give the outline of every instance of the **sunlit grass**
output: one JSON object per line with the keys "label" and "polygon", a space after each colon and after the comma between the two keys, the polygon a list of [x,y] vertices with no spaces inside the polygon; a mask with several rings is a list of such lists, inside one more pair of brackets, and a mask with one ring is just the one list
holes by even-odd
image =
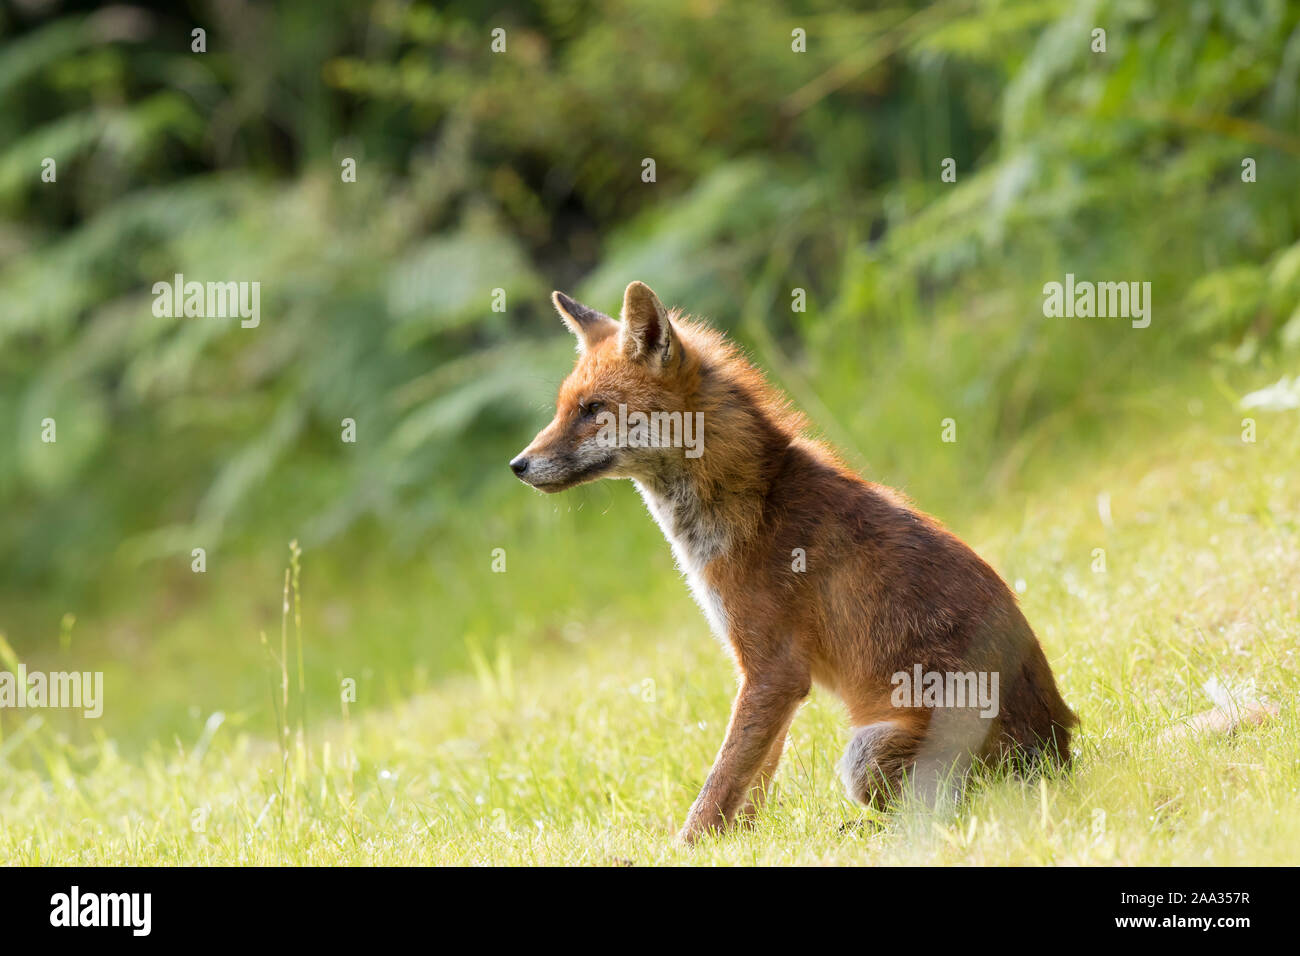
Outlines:
{"label": "sunlit grass", "polygon": [[[908,815],[872,817],[844,797],[833,768],[849,734],[837,701],[818,690],[796,719],[774,799],[753,827],[683,850],[671,841],[720,741],[734,684],[728,662],[682,595],[657,616],[613,611],[555,641],[474,643],[468,651],[472,672],[433,682],[426,693],[375,700],[363,683],[357,701],[298,733],[292,595],[285,639],[267,627],[271,655],[258,674],[268,700],[283,693],[281,651],[291,693],[283,742],[205,713],[190,736],[156,740],[141,756],[123,756],[112,738],[70,741],[53,713],[11,722],[0,746],[0,859],[19,864],[711,863],[1294,864],[1300,845],[1300,735],[1295,712],[1300,616],[1300,541],[1295,492],[1300,454],[1295,415],[1263,419],[1257,444],[1242,443],[1231,408],[1159,441],[1121,447],[1088,469],[1074,468],[1023,501],[999,501],[960,530],[1015,584],[1082,724],[1074,771],[1058,779],[977,781],[957,815],[937,820]],[[1181,718],[1212,705],[1202,686],[1211,681],[1279,703],[1279,717],[1235,735],[1161,745],[1158,734]],[[501,587],[520,587],[527,576],[521,568],[498,577]],[[304,616],[312,621],[309,561]],[[1098,547],[1105,550],[1105,572],[1096,572]],[[307,632],[305,655],[321,654]]]}

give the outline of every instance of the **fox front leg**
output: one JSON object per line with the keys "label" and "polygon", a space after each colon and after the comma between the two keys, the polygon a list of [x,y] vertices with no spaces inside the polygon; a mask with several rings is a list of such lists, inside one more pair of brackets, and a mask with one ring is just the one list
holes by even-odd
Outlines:
{"label": "fox front leg", "polygon": [[808,694],[809,682],[805,679],[762,682],[745,678],[735,700],[725,738],[712,769],[677,838],[679,842],[691,844],[709,831],[725,829],[731,824],[764,762],[787,727],[800,702]]}
{"label": "fox front leg", "polygon": [[774,779],[785,747],[789,726],[789,721],[778,734],[761,765],[755,780],[739,812],[738,821],[747,825],[753,822],[775,788]]}

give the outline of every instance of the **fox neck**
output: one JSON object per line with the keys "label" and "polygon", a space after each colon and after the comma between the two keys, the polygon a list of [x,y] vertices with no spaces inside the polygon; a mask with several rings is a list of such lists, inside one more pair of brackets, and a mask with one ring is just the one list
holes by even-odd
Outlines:
{"label": "fox neck", "polygon": [[[780,418],[780,407],[759,374],[733,353],[724,352],[719,360],[702,360],[688,402],[693,411],[702,411],[706,433],[699,458],[665,457],[633,480],[672,547],[677,564],[718,639],[734,651],[730,625],[735,603],[729,611],[728,595],[719,590],[723,576],[710,568],[728,560],[742,560],[746,552],[759,553],[758,543],[770,494],[787,464],[790,446],[799,430],[799,419],[791,414]],[[708,355],[709,343],[688,342],[691,353]]]}
{"label": "fox neck", "polygon": [[736,508],[727,509],[696,476],[687,469],[678,475],[648,479],[634,479],[635,484],[671,546],[677,566],[686,578],[692,595],[703,611],[715,636],[727,647],[730,633],[729,618],[723,599],[707,580],[706,569],[715,561],[723,558],[736,547],[737,529],[729,513]]}
{"label": "fox neck", "polygon": [[679,567],[686,573],[699,573],[714,560],[730,551],[737,537],[736,516],[736,502],[729,509],[689,472],[668,478],[636,479],[635,483],[653,516],[673,548]]}
{"label": "fox neck", "polygon": [[672,546],[680,569],[689,575],[701,575],[713,561],[746,548],[758,535],[768,495],[790,438],[766,420],[757,408],[741,407],[709,415],[710,435],[706,453],[697,459],[674,458],[652,474],[633,479],[652,514]]}

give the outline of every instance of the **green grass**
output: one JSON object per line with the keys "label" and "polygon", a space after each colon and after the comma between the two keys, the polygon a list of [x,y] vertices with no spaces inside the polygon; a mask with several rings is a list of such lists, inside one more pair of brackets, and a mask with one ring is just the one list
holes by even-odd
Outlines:
{"label": "green grass", "polygon": [[[683,863],[1126,864],[1290,864],[1300,844],[1300,733],[1295,710],[1300,619],[1300,540],[1295,477],[1300,471],[1300,430],[1296,414],[1260,415],[1258,443],[1240,441],[1240,414],[1224,401],[1195,414],[1166,414],[1187,424],[1158,438],[1129,426],[1103,459],[1060,462],[1024,496],[1000,499],[953,523],[1017,588],[1082,725],[1075,768],[1063,778],[977,781],[956,816],[937,820],[905,814],[872,818],[844,797],[833,769],[849,734],[838,702],[818,689],[795,721],[775,796],[754,827],[683,849],[671,842],[722,738],[734,681],[726,659],[669,569],[666,546],[621,568],[610,541],[626,530],[638,543],[650,522],[630,495],[603,496],[596,515],[553,499],[529,499],[543,517],[524,539],[558,541],[552,567],[517,558],[506,574],[477,578],[485,606],[480,619],[455,617],[440,653],[468,667],[386,690],[381,678],[359,682],[357,702],[327,718],[309,708],[305,734],[299,734],[296,647],[292,613],[287,621],[289,721],[276,717],[281,674],[254,634],[207,633],[208,651],[188,663],[194,712],[165,735],[148,722],[105,724],[91,733],[58,711],[6,722],[0,755],[0,859],[16,864],[624,864]],[[368,617],[370,577],[359,574],[356,593],[313,587],[310,554],[303,568],[306,675],[360,672],[388,634],[412,623],[396,606],[377,624]],[[1235,735],[1161,745],[1159,732],[1211,703],[1201,687],[1208,681],[1260,694],[1281,706],[1277,718]],[[225,723],[209,716],[219,703],[201,675],[206,661],[214,686],[259,699],[259,709],[228,707]],[[280,654],[279,583],[271,573],[264,591],[277,614],[260,622],[273,653]],[[543,595],[584,592],[587,565],[598,590],[575,609],[547,609]],[[351,596],[353,617],[333,635],[323,621]],[[626,591],[600,593],[619,577],[647,586],[642,605]],[[153,696],[145,676],[129,690],[144,715]],[[395,604],[427,606],[427,595],[411,592]],[[1106,572],[1093,572],[1095,548],[1105,548]],[[1110,526],[1104,523],[1098,495],[1109,495]],[[190,614],[182,627],[204,631],[203,618]],[[469,573],[489,576],[485,554]],[[365,649],[348,657],[349,634]],[[368,622],[386,633],[362,639]],[[476,586],[457,577],[443,587]]]}

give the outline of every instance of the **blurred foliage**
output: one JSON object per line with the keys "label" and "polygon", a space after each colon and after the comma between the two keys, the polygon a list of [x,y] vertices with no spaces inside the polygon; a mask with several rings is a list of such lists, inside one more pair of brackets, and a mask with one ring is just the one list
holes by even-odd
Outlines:
{"label": "blurred foliage", "polygon": [[[17,4],[0,15],[0,578],[6,586],[74,597],[110,572],[167,557],[187,566],[191,547],[239,549],[298,536],[309,546],[370,527],[405,549],[447,540],[512,500],[529,505],[504,466],[540,423],[573,351],[546,298],[556,286],[611,312],[631,278],[736,334],[854,462],[948,506],[1002,483],[1059,441],[1096,441],[1136,388],[1208,363],[1296,367],[1300,304],[1300,7],[1285,0],[1085,3],[1009,0],[861,5],[765,0],[552,0],[510,5],[286,0],[275,4]],[[1071,271],[1081,279],[1151,281],[1153,325],[1137,332],[1123,321],[1044,319],[1041,287]],[[153,317],[151,286],[178,273],[193,281],[261,281],[261,324]],[[936,460],[934,440],[942,417],[961,421],[962,456]],[[341,419],[357,420],[357,444],[339,442]],[[190,52],[193,27],[207,29],[207,53]],[[57,183],[41,182],[42,158],[57,159]],[[58,442],[39,441],[44,418],[57,419]],[[1258,182],[1242,183],[1242,158],[1257,161]],[[792,289],[807,290],[808,311],[791,312]],[[1107,52],[1090,50],[1095,26],[1107,29]],[[492,29],[506,29],[507,51],[491,52]],[[791,52],[793,30],[807,31],[807,53]],[[957,182],[939,179],[946,157],[956,159]],[[655,159],[657,182],[642,182],[642,159]],[[341,181],[344,159],[357,160],[357,182]],[[507,311],[492,311],[493,289],[505,290]]]}

